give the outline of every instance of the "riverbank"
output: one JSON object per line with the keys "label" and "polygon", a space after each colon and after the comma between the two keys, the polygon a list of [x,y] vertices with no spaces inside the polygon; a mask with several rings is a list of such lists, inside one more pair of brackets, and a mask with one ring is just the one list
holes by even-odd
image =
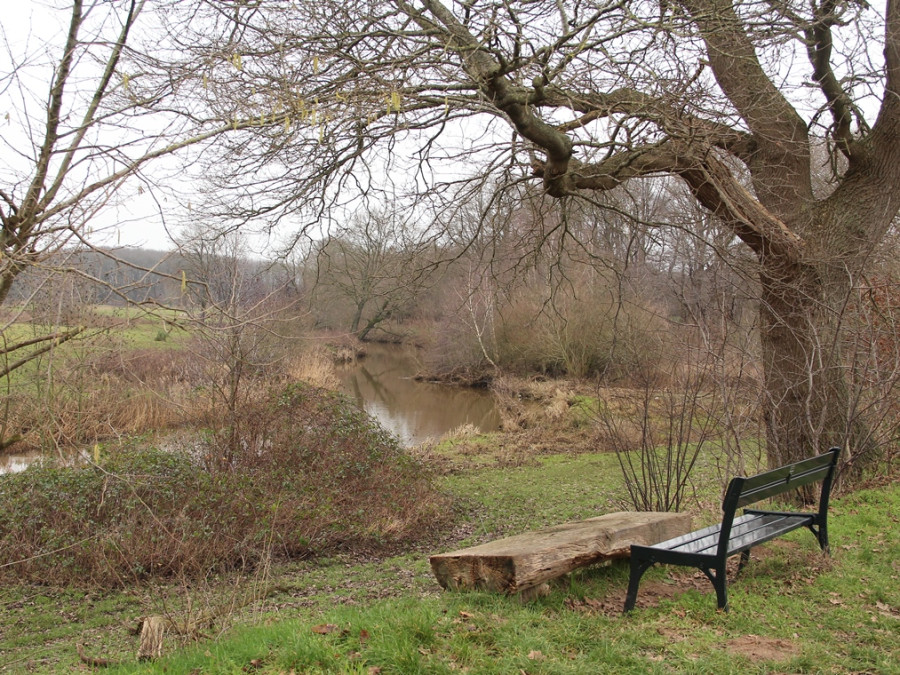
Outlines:
{"label": "riverbank", "polygon": [[[820,562],[808,532],[763,548],[760,567],[734,587],[733,601],[749,608],[736,619],[716,615],[706,582],[681,571],[655,571],[642,591],[648,613],[623,621],[617,616],[627,576],[621,565],[578,573],[554,585],[552,595],[524,607],[513,600],[477,594],[458,596],[441,592],[427,567],[428,555],[548,525],[632,508],[603,414],[651,423],[650,433],[664,432],[666,392],[604,388],[582,381],[502,377],[492,382],[505,431],[485,434],[471,426],[425,444],[414,452],[437,472],[436,485],[452,502],[446,525],[425,539],[377,555],[361,550],[283,563],[265,559],[246,571],[138,582],[118,591],[30,584],[8,585],[0,591],[0,672],[78,672],[104,661],[122,665],[125,672],[212,673],[361,672],[597,672],[597,662],[620,672],[687,671],[702,672],[810,670],[816,653],[823,652],[822,671],[888,671],[897,661],[889,636],[895,622],[897,559],[897,507],[900,503],[895,485],[879,488],[866,497],[849,496],[835,502],[835,564]],[[715,519],[728,462],[721,445],[706,445],[690,482],[690,507],[700,519]],[[136,664],[137,636],[132,632],[146,616],[164,617],[170,627],[164,653],[175,655],[156,664]],[[731,662],[721,646],[725,635],[734,648],[785,646],[776,656]],[[296,369],[328,380],[329,371],[318,356]],[[767,599],[783,595],[785,588],[798,593],[770,612]],[[840,629],[847,647],[833,649],[825,635]],[[618,427],[624,445],[637,439],[625,422]],[[675,637],[685,645],[674,649],[658,636]],[[849,607],[850,628],[836,628]]]}

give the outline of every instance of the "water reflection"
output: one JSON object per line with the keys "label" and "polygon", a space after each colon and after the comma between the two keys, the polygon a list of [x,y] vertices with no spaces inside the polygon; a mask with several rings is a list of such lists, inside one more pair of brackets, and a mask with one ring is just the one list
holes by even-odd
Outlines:
{"label": "water reflection", "polygon": [[414,350],[388,345],[373,345],[368,348],[368,355],[359,362],[338,368],[343,391],[353,397],[362,408],[378,419],[383,426],[395,434],[407,445],[418,445],[430,438],[439,438],[449,431],[467,423],[472,424],[485,433],[499,428],[499,416],[489,391],[417,381],[413,379],[418,369]]}
{"label": "water reflection", "polygon": [[21,472],[30,464],[40,458],[40,453],[36,452],[22,454],[12,454],[0,456],[0,474],[9,474]]}
{"label": "water reflection", "polygon": [[[23,453],[17,453],[0,455],[0,475],[19,473],[24,470],[29,466],[44,459],[44,455],[38,450],[34,450]],[[81,451],[69,457],[63,463],[65,465],[70,466],[90,457],[85,451]],[[60,458],[56,457],[49,458],[57,464],[61,462]]]}

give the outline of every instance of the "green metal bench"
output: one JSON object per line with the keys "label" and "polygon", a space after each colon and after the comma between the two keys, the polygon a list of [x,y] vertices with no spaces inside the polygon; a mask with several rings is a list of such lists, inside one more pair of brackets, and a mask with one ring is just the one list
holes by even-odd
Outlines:
{"label": "green metal bench", "polygon": [[[631,545],[630,576],[624,611],[634,609],[641,576],[655,563],[697,567],[709,578],[715,588],[719,608],[728,611],[726,561],[731,555],[741,554],[739,572],[749,559],[751,548],[801,527],[808,527],[816,537],[822,550],[828,552],[827,514],[830,492],[840,449],[834,447],[826,453],[750,477],[732,478],[724,497],[722,522],[651,546]],[[822,482],[818,511],[814,513],[770,511],[747,509],[736,518],[736,511],[740,508],[818,481]]]}

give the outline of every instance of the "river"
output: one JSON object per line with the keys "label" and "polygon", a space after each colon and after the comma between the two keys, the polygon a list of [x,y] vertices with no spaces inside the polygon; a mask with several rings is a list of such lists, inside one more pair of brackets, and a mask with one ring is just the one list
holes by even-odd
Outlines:
{"label": "river", "polygon": [[13,454],[0,456],[0,474],[15,473],[22,471],[31,463],[40,458],[40,453],[35,451],[25,454]]}
{"label": "river", "polygon": [[357,404],[378,420],[381,425],[398,436],[403,444],[409,446],[419,445],[429,439],[438,439],[448,432],[466,424],[472,424],[484,433],[499,429],[500,419],[493,397],[487,390],[441,384],[416,380],[415,376],[419,370],[416,349],[391,345],[372,344],[367,346],[367,356],[352,364],[339,366],[337,371],[342,390],[356,400]]}
{"label": "river", "polygon": [[[448,432],[470,423],[483,433],[499,429],[500,420],[493,397],[487,390],[441,384],[416,380],[415,376],[419,370],[415,349],[390,345],[372,344],[367,347],[367,356],[352,364],[338,366],[337,371],[343,392],[349,395],[384,427],[399,437],[405,446],[417,446],[430,439],[439,439]],[[19,472],[41,456],[39,452],[25,454],[0,455],[0,474]]]}

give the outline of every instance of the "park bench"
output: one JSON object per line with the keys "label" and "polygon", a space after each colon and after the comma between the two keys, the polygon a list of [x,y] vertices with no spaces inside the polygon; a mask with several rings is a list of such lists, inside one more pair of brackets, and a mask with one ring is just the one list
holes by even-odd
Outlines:
{"label": "park bench", "polygon": [[[735,477],[730,482],[722,504],[723,514],[721,523],[651,545],[631,545],[630,576],[624,611],[628,612],[634,607],[641,576],[655,563],[697,567],[709,578],[715,588],[719,608],[727,611],[726,561],[731,556],[741,553],[738,571],[748,562],[751,548],[802,527],[808,527],[816,537],[822,550],[828,553],[827,514],[830,491],[840,448],[833,448],[826,453],[750,477]],[[736,511],[740,508],[819,481],[822,483],[817,513],[747,509],[736,518]]]}

